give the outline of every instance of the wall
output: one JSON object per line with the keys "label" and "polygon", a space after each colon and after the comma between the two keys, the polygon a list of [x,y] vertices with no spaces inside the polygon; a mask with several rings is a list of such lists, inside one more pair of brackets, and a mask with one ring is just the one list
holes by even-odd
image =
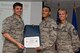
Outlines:
{"label": "wall", "polygon": [[[33,24],[38,25],[38,23],[40,23],[42,18],[42,6],[43,5],[39,5],[43,3],[41,2],[32,2],[31,5],[31,18],[30,23]],[[39,6],[40,6],[41,6],[40,8]],[[33,6],[33,4],[34,4],[34,5]]]}

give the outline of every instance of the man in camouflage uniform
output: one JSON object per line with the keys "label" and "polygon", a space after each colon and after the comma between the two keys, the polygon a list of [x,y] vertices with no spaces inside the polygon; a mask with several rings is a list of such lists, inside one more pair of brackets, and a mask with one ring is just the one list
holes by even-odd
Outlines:
{"label": "man in camouflage uniform", "polygon": [[41,53],[56,53],[55,47],[56,35],[57,35],[56,30],[57,26],[55,21],[54,20],[50,18],[51,10],[48,6],[44,6],[42,10],[43,21],[40,23],[40,27],[41,37],[40,35],[41,39],[41,47],[36,48],[37,51],[41,51]]}
{"label": "man in camouflage uniform", "polygon": [[58,53],[74,53],[79,50],[78,49],[78,48],[80,44],[79,42],[79,38],[77,32],[72,24],[66,21],[67,13],[67,11],[65,9],[61,8],[61,10],[60,8],[58,12],[59,14],[59,18],[61,22],[60,23],[58,26],[57,35],[58,33],[57,38],[57,43],[56,41],[57,46],[57,49]]}
{"label": "man in camouflage uniform", "polygon": [[18,53],[19,51],[19,49],[23,49],[24,47],[22,43],[23,39],[23,34],[24,24],[21,18],[22,11],[23,5],[20,3],[15,3],[13,6],[13,12],[14,12],[12,16],[8,17],[3,21],[2,28],[2,34],[5,38],[3,48],[3,53]]}

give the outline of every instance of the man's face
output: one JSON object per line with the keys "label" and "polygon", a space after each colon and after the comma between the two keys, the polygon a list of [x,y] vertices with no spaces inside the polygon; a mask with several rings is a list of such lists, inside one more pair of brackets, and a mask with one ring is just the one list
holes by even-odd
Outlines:
{"label": "man's face", "polygon": [[59,17],[61,21],[66,20],[67,16],[66,12],[61,10],[59,10]]}
{"label": "man's face", "polygon": [[16,15],[20,16],[21,15],[23,10],[21,6],[15,6],[15,8],[13,10]]}
{"label": "man's face", "polygon": [[44,7],[42,10],[42,17],[46,18],[47,17],[51,14],[51,13],[48,8]]}

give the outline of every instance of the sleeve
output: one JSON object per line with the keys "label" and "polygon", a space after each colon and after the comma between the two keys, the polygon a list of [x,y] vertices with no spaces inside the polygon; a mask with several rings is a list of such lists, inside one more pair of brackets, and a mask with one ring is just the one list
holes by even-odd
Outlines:
{"label": "sleeve", "polygon": [[71,31],[72,41],[72,45],[73,49],[75,52],[79,50],[78,49],[80,46],[80,42],[77,31],[74,27],[74,26],[71,27]]}
{"label": "sleeve", "polygon": [[3,19],[2,28],[2,34],[6,33],[10,33],[10,28],[11,24],[9,23],[11,23],[9,19],[5,19],[4,21]]}

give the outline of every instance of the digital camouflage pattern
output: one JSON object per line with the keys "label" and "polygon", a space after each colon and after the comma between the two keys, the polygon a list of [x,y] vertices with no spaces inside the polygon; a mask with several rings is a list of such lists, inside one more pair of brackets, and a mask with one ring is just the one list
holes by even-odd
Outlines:
{"label": "digital camouflage pattern", "polygon": [[[2,28],[2,34],[6,32],[7,33],[11,35],[14,39],[21,43],[22,43],[23,39],[23,34],[24,24],[21,18],[18,20],[15,15],[11,15],[13,16],[8,17],[3,21]],[[18,49],[18,47],[13,43],[6,39],[4,41],[3,49],[3,53],[17,53]]]}
{"label": "digital camouflage pattern", "polygon": [[73,53],[78,50],[79,45],[80,47],[79,38],[77,32],[74,27],[73,25],[66,21],[64,24],[60,24],[58,25],[57,34],[58,34],[57,37],[57,49],[58,53]]}
{"label": "digital camouflage pattern", "polygon": [[40,25],[41,38],[41,46],[43,50],[42,49],[41,53],[56,53],[55,48],[55,43],[57,34],[56,30],[57,26],[55,21],[49,17],[47,21],[43,20]]}

